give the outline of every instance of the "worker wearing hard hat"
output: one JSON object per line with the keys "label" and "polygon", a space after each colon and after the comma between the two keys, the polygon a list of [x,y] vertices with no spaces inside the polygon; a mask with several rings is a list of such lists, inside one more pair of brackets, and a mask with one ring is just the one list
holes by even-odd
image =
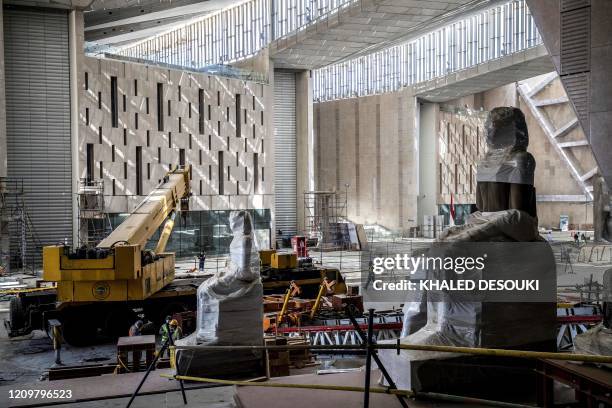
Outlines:
{"label": "worker wearing hard hat", "polygon": [[144,324],[144,322],[143,321],[139,319],[130,327],[129,332],[129,336],[140,336],[142,333],[142,328]]}
{"label": "worker wearing hard hat", "polygon": [[165,322],[160,329],[160,332],[162,345],[166,343],[171,335],[173,343],[182,337],[182,330],[178,323],[177,319],[172,319]]}

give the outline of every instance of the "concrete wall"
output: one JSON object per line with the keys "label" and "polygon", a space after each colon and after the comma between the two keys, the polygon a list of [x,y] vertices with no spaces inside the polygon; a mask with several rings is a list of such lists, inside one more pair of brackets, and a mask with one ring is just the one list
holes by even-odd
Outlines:
{"label": "concrete wall", "polygon": [[[136,146],[142,147],[143,195],[148,194],[158,183],[170,166],[179,164],[179,150],[184,148],[186,163],[193,166],[191,210],[206,210],[252,208],[273,208],[273,167],[268,158],[274,145],[268,136],[269,120],[267,109],[270,99],[270,87],[259,83],[145,66],[146,65],[86,57],[79,80],[81,90],[79,108],[79,177],[86,177],[86,151],[88,142],[94,146],[94,178],[99,180],[101,171],[104,182],[107,212],[124,212],[132,210],[144,198],[136,195]],[[116,77],[118,85],[118,127],[111,127],[111,77]],[[163,131],[158,130],[157,99],[157,83],[163,84]],[[204,91],[204,130],[199,132],[199,89]],[[219,176],[218,153],[223,152],[224,194],[219,194]],[[236,135],[236,100],[238,94],[241,101],[241,137]],[[258,155],[257,173],[254,168],[254,154]],[[113,179],[115,184],[115,195],[113,195]],[[85,87],[85,74],[89,83]]]}
{"label": "concrete wall", "polygon": [[[518,95],[517,84],[513,83],[477,94],[467,96],[447,103],[452,105],[488,111],[497,106],[515,106],[520,108],[525,115],[530,137],[529,151],[533,154],[537,162],[534,182],[538,196],[580,195],[584,194],[577,182],[573,179],[570,172],[549,141],[544,131],[533,116],[525,103]],[[585,229],[592,225],[592,203],[544,201],[540,200],[537,205],[539,224],[546,228],[558,228],[560,215],[569,215],[570,227]],[[546,109],[549,120],[554,123],[563,123],[568,121],[573,115],[568,105],[555,105]],[[555,80],[537,96],[541,99],[558,97],[563,91],[560,81]],[[584,154],[579,154],[578,160],[585,169],[591,169],[595,164],[587,153],[590,147],[585,146]],[[581,138],[577,133],[583,131],[578,126],[568,134],[563,141],[569,141]]]}
{"label": "concrete wall", "polygon": [[476,170],[479,160],[483,157],[486,150],[486,143],[484,127],[484,114],[478,111],[465,110],[458,108],[461,112],[453,112],[452,107],[438,109],[436,121],[437,133],[437,165],[435,171],[436,176],[435,180],[437,193],[437,204],[450,204],[452,194],[453,204],[472,204],[476,202]]}
{"label": "concrete wall", "polygon": [[327,102],[315,104],[315,153],[315,189],[320,190],[348,191],[348,218],[356,223],[378,224],[394,230],[405,230],[417,224],[418,168],[418,140],[416,99],[408,90],[395,93]]}
{"label": "concrete wall", "polygon": [[[438,181],[440,176],[436,168],[435,176],[432,171],[440,162],[437,157],[440,153],[440,137],[446,138],[444,128],[448,123],[452,126],[453,146],[458,147],[445,161],[462,163],[476,160],[476,155],[464,154],[460,144],[462,124],[467,125],[469,136],[477,127],[482,131],[482,121],[472,123],[464,115],[441,112],[437,103],[423,103],[418,110],[410,89],[399,92],[318,103],[314,105],[315,148],[314,155],[316,188],[322,190],[342,190],[348,183],[348,218],[355,222],[373,224],[377,223],[395,230],[404,230],[422,223],[422,216],[434,213],[436,204],[448,204],[450,200],[448,185],[455,177],[449,170],[441,176],[448,191],[439,192]],[[582,193],[565,165],[558,156],[543,130],[518,96],[516,83],[507,85],[444,103],[449,107],[489,110],[497,106],[518,106],[525,114],[530,135],[530,151],[536,159],[535,187],[538,195],[578,195]],[[592,205],[576,202],[538,202],[539,225],[549,228],[559,227],[559,215],[569,215],[571,224],[581,228],[592,223]],[[455,203],[475,203],[474,194],[467,191],[469,185],[468,172],[463,171],[460,180],[461,191],[455,191]],[[426,198],[433,191],[436,195],[435,205],[429,204]],[[423,143],[435,136],[436,142],[435,149]],[[475,146],[466,146],[468,153],[475,150]],[[557,115],[568,115],[559,109]],[[477,138],[469,137],[473,144]]]}

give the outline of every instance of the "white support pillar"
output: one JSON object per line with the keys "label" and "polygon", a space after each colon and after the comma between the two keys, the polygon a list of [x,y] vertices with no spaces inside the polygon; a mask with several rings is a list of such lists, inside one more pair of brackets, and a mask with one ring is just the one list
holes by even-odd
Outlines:
{"label": "white support pillar", "polygon": [[297,196],[297,225],[298,231],[302,230],[304,226],[304,192],[314,190],[314,139],[313,124],[314,120],[313,115],[313,92],[311,71],[304,71],[296,74],[296,105],[297,169],[297,184],[296,188]]}
{"label": "white support pillar", "polygon": [[71,10],[69,14],[70,79],[70,86],[71,148],[72,182],[72,245],[78,246],[79,225],[78,208],[79,168],[79,93],[80,89],[79,82],[80,72],[79,68],[83,53],[83,15],[82,11],[76,10]]}
{"label": "white support pillar", "polygon": [[421,103],[418,116],[419,151],[418,158],[419,167],[418,178],[417,225],[422,225],[424,216],[437,214],[438,177],[436,140],[438,132],[437,125],[438,104],[434,103]]}

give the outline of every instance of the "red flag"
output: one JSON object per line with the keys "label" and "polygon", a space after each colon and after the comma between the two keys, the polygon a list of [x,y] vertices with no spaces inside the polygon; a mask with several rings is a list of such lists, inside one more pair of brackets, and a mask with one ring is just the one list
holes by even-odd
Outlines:
{"label": "red flag", "polygon": [[450,225],[455,225],[455,210],[453,200],[453,195],[451,192],[450,202],[450,206],[449,211],[450,209]]}

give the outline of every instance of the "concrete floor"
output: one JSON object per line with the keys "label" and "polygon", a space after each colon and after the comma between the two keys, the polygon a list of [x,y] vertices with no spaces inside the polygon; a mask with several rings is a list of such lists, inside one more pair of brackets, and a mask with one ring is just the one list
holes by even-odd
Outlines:
{"label": "concrete floor", "polygon": [[[188,404],[184,405],[180,391],[169,392],[158,394],[137,396],[132,405],[133,408],[149,408],[156,407],[170,408],[195,407],[218,408],[235,408],[234,395],[234,386],[229,386],[225,387],[220,387],[192,390],[186,390]],[[116,398],[107,400],[62,404],[61,408],[125,408],[130,398]]]}
{"label": "concrete floor", "polygon": [[[43,372],[53,365],[55,360],[54,353],[51,341],[43,331],[37,331],[25,336],[14,338],[8,338],[4,324],[0,328],[0,369],[0,385],[27,383],[44,379]],[[116,361],[116,343],[99,344],[94,347],[72,347],[68,345],[64,345],[61,353],[62,361],[65,365],[72,365],[102,363],[108,363]],[[0,313],[0,322],[8,318],[8,312]]]}
{"label": "concrete floor", "polygon": [[[9,339],[4,326],[0,326],[0,386],[15,385],[34,382],[46,379],[41,375],[55,362],[51,342],[43,332],[37,331],[24,337]],[[108,343],[90,347],[72,347],[65,344],[62,353],[62,361],[68,365],[75,365],[95,362],[102,363],[115,362],[116,348],[115,343]],[[340,267],[348,283],[359,284],[360,280],[360,258],[358,252],[328,252],[322,254],[311,250],[311,254],[316,260],[322,260],[324,265]],[[557,264],[558,278],[558,285],[574,285],[584,283],[592,275],[594,281],[601,282],[603,274],[610,267],[609,263],[597,264],[573,263],[573,273],[566,272],[564,264]],[[206,273],[211,273],[224,265],[224,258],[207,259]],[[188,272],[194,264],[192,259],[177,261],[177,272],[181,273]],[[8,301],[0,302],[0,322],[8,318]],[[163,395],[166,406],[172,406],[177,399],[177,394],[170,392]],[[192,400],[196,401],[201,397],[203,402],[212,395],[206,392],[189,391],[194,394]],[[552,237],[554,242],[567,241],[566,233],[555,232]],[[219,400],[219,407],[231,406],[231,399]],[[416,241],[412,245],[426,245],[427,240]],[[114,406],[115,402],[109,402],[110,405],[78,405],[81,406]],[[399,304],[388,304],[383,308],[399,307]],[[150,397],[158,403],[160,397]],[[144,397],[139,403],[146,404]],[[117,402],[117,406],[122,405]]]}

